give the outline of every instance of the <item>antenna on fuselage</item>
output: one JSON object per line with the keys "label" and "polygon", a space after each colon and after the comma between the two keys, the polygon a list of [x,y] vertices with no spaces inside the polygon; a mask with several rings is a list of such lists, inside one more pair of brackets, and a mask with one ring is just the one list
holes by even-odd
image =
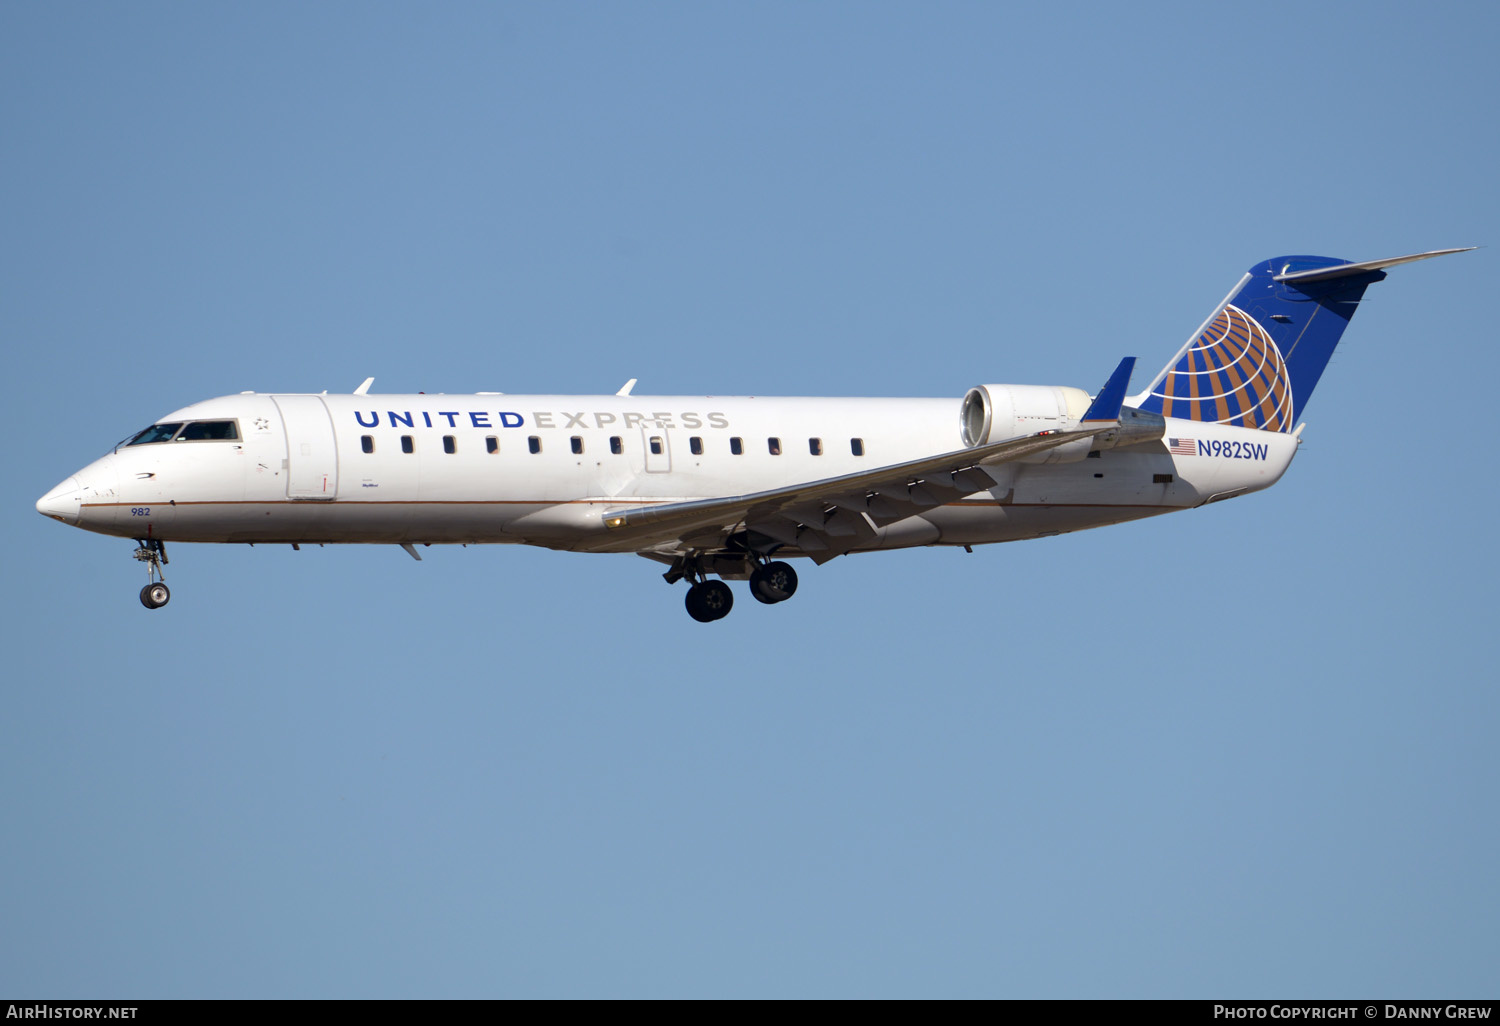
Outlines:
{"label": "antenna on fuselage", "polygon": [[362,384],[354,390],[352,394],[361,396],[365,395],[373,383],[374,377],[369,377],[364,380]]}
{"label": "antenna on fuselage", "polygon": [[638,379],[630,378],[615,395],[623,397],[629,396],[632,390],[636,384]]}

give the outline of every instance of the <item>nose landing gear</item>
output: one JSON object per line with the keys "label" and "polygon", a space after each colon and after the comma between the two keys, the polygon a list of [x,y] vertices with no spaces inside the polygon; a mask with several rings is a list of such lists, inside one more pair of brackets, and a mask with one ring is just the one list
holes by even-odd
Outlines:
{"label": "nose landing gear", "polygon": [[133,553],[134,558],[148,564],[148,584],[140,591],[140,602],[148,609],[155,609],[166,605],[170,598],[170,592],[164,581],[164,577],[161,567],[169,562],[163,543],[159,540],[138,539],[139,546]]}

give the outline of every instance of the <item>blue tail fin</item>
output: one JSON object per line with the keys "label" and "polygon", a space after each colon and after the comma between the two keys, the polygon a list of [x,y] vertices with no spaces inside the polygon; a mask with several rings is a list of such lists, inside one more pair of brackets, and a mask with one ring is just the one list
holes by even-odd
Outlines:
{"label": "blue tail fin", "polygon": [[1152,383],[1139,408],[1165,416],[1286,432],[1297,422],[1367,287],[1385,278],[1384,267],[1463,250],[1444,250],[1359,264],[1328,257],[1284,256],[1256,264],[1190,341]]}

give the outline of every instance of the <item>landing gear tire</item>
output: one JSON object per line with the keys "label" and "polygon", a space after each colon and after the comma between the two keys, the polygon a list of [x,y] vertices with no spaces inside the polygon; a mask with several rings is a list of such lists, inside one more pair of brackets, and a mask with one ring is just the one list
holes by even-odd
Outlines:
{"label": "landing gear tire", "polygon": [[164,582],[162,566],[168,562],[164,544],[159,540],[137,539],[138,547],[132,554],[136,560],[147,564],[148,572],[148,584],[140,591],[140,601],[147,609],[156,609],[167,604],[170,598],[170,592]]}
{"label": "landing gear tire", "polygon": [[798,581],[796,572],[788,563],[777,561],[756,568],[752,573],[750,579],[750,592],[759,601],[766,604],[774,604],[784,601],[792,596],[797,588]]}
{"label": "landing gear tire", "polygon": [[731,611],[733,603],[733,593],[723,581],[711,580],[692,585],[687,594],[685,604],[689,615],[698,622],[710,622],[723,618]]}

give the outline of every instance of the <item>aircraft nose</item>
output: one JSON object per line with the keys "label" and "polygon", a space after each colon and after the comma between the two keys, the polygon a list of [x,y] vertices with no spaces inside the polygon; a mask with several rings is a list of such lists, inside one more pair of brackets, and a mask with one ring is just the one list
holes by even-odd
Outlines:
{"label": "aircraft nose", "polygon": [[63,481],[37,501],[36,508],[42,514],[67,524],[94,529],[111,517],[114,511],[111,505],[103,515],[94,505],[103,502],[107,504],[116,498],[117,471],[112,456],[107,456],[90,464]]}
{"label": "aircraft nose", "polygon": [[49,491],[35,503],[38,512],[67,524],[77,525],[84,489],[77,476],[71,476]]}

